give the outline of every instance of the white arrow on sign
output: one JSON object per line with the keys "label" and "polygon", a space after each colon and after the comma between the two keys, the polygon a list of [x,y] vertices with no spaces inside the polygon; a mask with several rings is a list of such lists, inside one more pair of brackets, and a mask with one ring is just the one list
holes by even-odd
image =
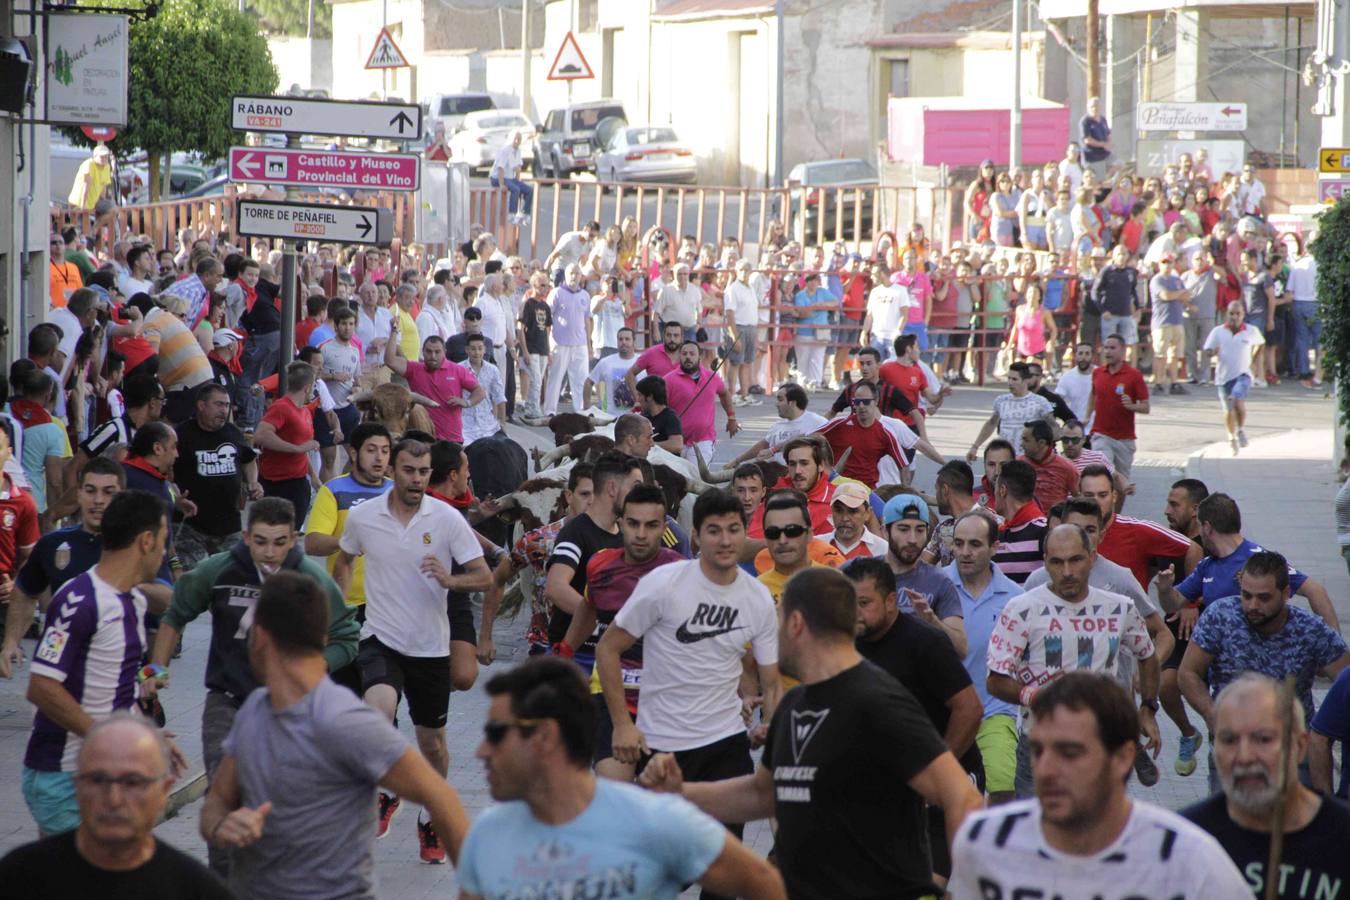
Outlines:
{"label": "white arrow on sign", "polygon": [[259,164],[256,160],[254,152],[250,152],[241,156],[236,163],[237,167],[248,177],[256,177]]}

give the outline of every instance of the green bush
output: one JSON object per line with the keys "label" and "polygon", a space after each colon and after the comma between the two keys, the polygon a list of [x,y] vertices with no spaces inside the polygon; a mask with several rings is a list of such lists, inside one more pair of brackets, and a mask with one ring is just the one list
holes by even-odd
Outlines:
{"label": "green bush", "polygon": [[1321,324],[1321,348],[1323,356],[1323,379],[1336,384],[1339,419],[1343,424],[1350,425],[1350,392],[1345,387],[1350,384],[1350,251],[1350,201],[1340,201],[1317,216],[1318,235],[1308,246],[1317,263],[1318,314]]}

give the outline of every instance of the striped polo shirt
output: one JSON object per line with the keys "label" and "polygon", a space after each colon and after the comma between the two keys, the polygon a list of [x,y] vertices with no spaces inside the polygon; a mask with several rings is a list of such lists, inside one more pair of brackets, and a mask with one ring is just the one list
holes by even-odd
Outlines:
{"label": "striped polo shirt", "polygon": [[181,388],[193,388],[212,379],[212,370],[208,359],[192,331],[174,315],[163,309],[154,309],[145,320],[144,334],[159,355],[158,379],[166,391]]}
{"label": "striped polo shirt", "polygon": [[1032,573],[1044,565],[1043,541],[1048,531],[1047,521],[1038,504],[1033,500],[1028,502],[1009,520],[1003,526],[999,533],[999,544],[992,562],[1016,584],[1022,585]]}

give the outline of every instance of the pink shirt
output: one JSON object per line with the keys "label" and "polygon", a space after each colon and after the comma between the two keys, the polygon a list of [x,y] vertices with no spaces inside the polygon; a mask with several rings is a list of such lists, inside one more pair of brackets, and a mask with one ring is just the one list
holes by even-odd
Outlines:
{"label": "pink shirt", "polygon": [[462,397],[480,385],[468,367],[446,360],[434,371],[429,371],[421,361],[411,361],[407,363],[406,376],[410,390],[436,401],[440,407],[428,409],[438,439],[462,442],[462,407],[448,405],[448,399]]}
{"label": "pink shirt", "polygon": [[666,352],[664,344],[657,344],[643,351],[637,358],[632,368],[635,378],[641,373],[663,377],[669,373],[678,369],[678,363],[671,362]]}
{"label": "pink shirt", "polygon": [[914,303],[907,310],[907,321],[911,323],[921,323],[925,321],[925,307],[934,290],[929,276],[921,270],[916,270],[915,275],[908,275],[902,271],[897,272],[890,277],[892,284],[907,287]]}
{"label": "pink shirt", "polygon": [[[715,399],[726,388],[722,378],[706,367],[700,366],[698,382],[677,368],[664,376],[667,386],[669,407],[679,416],[683,430],[683,438],[686,445],[703,441],[712,441],[716,440]],[[711,384],[706,383],[711,376]],[[706,384],[706,388],[698,392]]]}

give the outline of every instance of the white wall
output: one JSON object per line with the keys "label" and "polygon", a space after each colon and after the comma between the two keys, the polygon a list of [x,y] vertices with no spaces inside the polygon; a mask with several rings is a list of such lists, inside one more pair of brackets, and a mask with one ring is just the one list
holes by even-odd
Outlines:
{"label": "white wall", "polygon": [[297,83],[302,89],[321,89],[332,93],[333,71],[332,60],[333,44],[332,40],[277,36],[268,38],[268,45],[279,76],[279,90],[284,92]]}

